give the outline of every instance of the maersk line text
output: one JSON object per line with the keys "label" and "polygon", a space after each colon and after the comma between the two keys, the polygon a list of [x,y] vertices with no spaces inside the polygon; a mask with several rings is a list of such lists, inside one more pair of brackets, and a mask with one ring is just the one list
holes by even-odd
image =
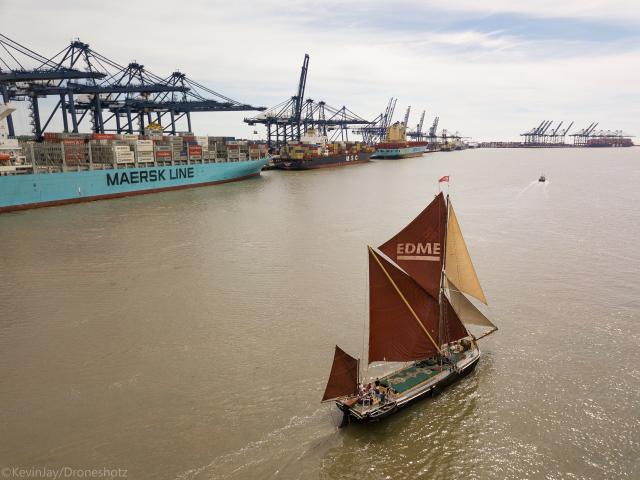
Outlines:
{"label": "maersk line text", "polygon": [[130,184],[137,184],[179,179],[188,178],[194,178],[195,174],[194,167],[181,167],[174,169],[169,169],[161,168],[126,172],[126,171],[121,172],[107,173],[107,186]]}

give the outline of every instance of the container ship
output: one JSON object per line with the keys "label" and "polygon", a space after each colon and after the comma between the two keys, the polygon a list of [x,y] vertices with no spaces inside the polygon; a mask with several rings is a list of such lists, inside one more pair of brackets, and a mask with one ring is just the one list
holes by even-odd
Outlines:
{"label": "container ship", "polygon": [[587,147],[630,147],[635,146],[631,138],[617,137],[611,137],[607,137],[593,138],[588,140],[586,144]]}
{"label": "container ship", "polygon": [[44,133],[44,142],[20,141],[7,135],[6,116],[16,109],[4,104],[0,109],[0,212],[105,199],[223,183],[240,180],[259,175],[262,168],[269,160],[266,145],[237,140],[232,137],[206,137],[184,134],[169,137],[163,136],[161,127],[152,125],[141,135]]}
{"label": "container ship", "polygon": [[406,127],[402,122],[397,122],[387,128],[385,141],[377,144],[375,151],[374,158],[398,159],[402,158],[422,156],[426,151],[428,146],[428,142],[418,141],[407,141],[406,136]]}
{"label": "container ship", "polygon": [[274,158],[274,168],[286,170],[302,170],[353,165],[369,162],[375,148],[358,142],[328,142],[327,137],[319,135],[314,129],[309,129],[305,135],[301,137],[300,142],[290,143],[280,148],[279,157]]}

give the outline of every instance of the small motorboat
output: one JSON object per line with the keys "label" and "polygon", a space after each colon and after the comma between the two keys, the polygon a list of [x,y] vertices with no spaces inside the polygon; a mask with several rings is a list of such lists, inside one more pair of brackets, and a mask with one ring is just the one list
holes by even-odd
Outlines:
{"label": "small motorboat", "polygon": [[546,178],[544,174],[542,174],[539,178],[539,180],[537,181],[542,182],[546,182]]}

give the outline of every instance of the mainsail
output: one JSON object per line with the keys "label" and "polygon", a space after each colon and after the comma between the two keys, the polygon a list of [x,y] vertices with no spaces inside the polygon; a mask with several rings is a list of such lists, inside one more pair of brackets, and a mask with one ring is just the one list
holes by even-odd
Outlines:
{"label": "mainsail", "polygon": [[369,363],[376,361],[405,361],[425,359],[435,355],[439,350],[434,340],[438,334],[439,302],[429,294],[412,278],[393,264],[369,248],[370,319],[369,340]]}
{"label": "mainsail", "polygon": [[378,248],[405,271],[423,288],[435,299],[439,297],[447,214],[444,196],[441,192],[417,217],[395,236]]}
{"label": "mainsail", "polygon": [[333,363],[329,378],[322,400],[322,402],[358,393],[357,392],[358,376],[359,364],[359,360],[352,357],[345,352],[336,345]]}
{"label": "mainsail", "polygon": [[446,250],[445,269],[446,275],[450,281],[454,283],[460,290],[476,298],[486,305],[487,301],[477,276],[453,208],[449,201],[449,218],[447,227]]}

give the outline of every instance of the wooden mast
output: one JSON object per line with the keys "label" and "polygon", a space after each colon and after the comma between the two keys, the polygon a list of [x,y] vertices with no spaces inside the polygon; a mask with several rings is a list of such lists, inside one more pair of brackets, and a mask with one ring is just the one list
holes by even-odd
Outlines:
{"label": "wooden mast", "polygon": [[[438,340],[441,346],[442,345],[444,324],[445,318],[444,319],[445,312],[443,308],[444,284],[444,275],[446,264],[446,255],[447,235],[449,216],[449,196],[447,193],[445,206],[446,212],[444,238],[444,242],[442,250],[442,267],[440,275],[439,302],[440,309],[439,316],[438,334],[439,336]],[[439,351],[441,353],[440,348]]]}

